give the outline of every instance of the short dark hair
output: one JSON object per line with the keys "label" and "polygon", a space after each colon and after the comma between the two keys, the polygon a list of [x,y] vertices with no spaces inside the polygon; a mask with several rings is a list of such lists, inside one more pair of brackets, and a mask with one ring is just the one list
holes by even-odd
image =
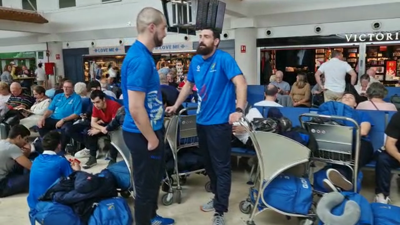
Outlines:
{"label": "short dark hair", "polygon": [[338,50],[333,50],[331,54],[332,58],[335,57],[342,55],[342,52]]}
{"label": "short dark hair", "polygon": [[360,76],[360,82],[362,80],[366,80],[370,81],[370,76],[367,74],[362,74],[364,75]]}
{"label": "short dark hair", "polygon": [[38,66],[40,68],[44,65],[41,63],[39,63]]}
{"label": "short dark hair", "polygon": [[21,138],[29,137],[31,133],[30,133],[29,129],[28,129],[24,126],[20,124],[13,126],[10,130],[9,135],[8,133],[8,138],[13,139],[17,138],[19,136],[23,137]]}
{"label": "short dark hair", "polygon": [[93,100],[97,98],[98,97],[102,100],[104,100],[106,96],[106,95],[103,91],[99,90],[95,90],[93,91],[92,91],[90,95],[90,99]]}
{"label": "short dark hair", "polygon": [[42,146],[44,150],[48,150],[55,151],[60,143],[61,137],[61,136],[60,132],[54,130],[52,131],[43,136],[42,141]]}
{"label": "short dark hair", "polygon": [[90,81],[88,85],[88,89],[90,90],[90,89],[94,88],[98,89],[96,88],[101,88],[101,85],[99,81],[93,80],[94,81]]}
{"label": "short dark hair", "polygon": [[221,33],[217,30],[214,28],[205,28],[201,30],[211,30],[213,34],[214,39],[222,39],[220,37]]}
{"label": "short dark hair", "polygon": [[38,94],[43,94],[47,91],[46,90],[43,86],[42,86],[39,85],[35,86],[33,90]]}
{"label": "short dark hair", "polygon": [[268,96],[275,96],[278,92],[278,88],[275,86],[274,86],[270,88],[268,88],[268,84],[266,87],[265,85],[265,95]]}

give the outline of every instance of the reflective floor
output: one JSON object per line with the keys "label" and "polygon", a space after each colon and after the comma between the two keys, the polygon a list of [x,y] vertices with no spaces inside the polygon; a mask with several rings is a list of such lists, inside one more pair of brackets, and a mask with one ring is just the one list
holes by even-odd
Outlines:
{"label": "reflective floor", "polygon": [[[183,199],[181,204],[175,204],[168,206],[164,206],[160,204],[159,211],[160,215],[174,218],[177,225],[202,225],[211,224],[212,213],[203,213],[199,208],[201,204],[210,200],[211,194],[206,192],[204,186],[208,179],[202,175],[193,175],[188,178],[182,194]],[[248,216],[241,213],[238,206],[240,201],[246,199],[249,187],[246,183],[249,176],[242,170],[235,170],[233,173],[233,180],[229,211],[226,215],[227,225],[243,225]],[[5,225],[29,225],[28,214],[28,207],[26,201],[27,194],[21,194],[11,197],[0,199],[0,224]],[[287,220],[286,217],[271,211],[266,211],[258,216],[255,221],[257,225],[284,225],[299,224],[296,219]],[[369,200],[372,201],[374,197],[374,173],[366,171],[364,177],[362,194]],[[400,206],[400,196],[398,188],[398,183],[400,180],[397,175],[393,177],[392,186],[392,193],[391,197],[392,203]],[[107,162],[103,160],[98,160],[98,165],[88,171],[93,172],[97,172],[106,167]],[[160,192],[160,198],[164,193]]]}

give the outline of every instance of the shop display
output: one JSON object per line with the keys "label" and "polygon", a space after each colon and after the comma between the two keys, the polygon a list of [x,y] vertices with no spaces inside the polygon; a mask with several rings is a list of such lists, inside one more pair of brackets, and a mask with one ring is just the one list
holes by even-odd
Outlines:
{"label": "shop display", "polygon": [[188,72],[191,59],[195,54],[194,52],[192,53],[175,53],[157,54],[153,54],[153,58],[154,58],[156,62],[156,66],[158,70],[162,68],[168,67],[169,68],[175,68],[177,71],[177,76],[179,77],[187,73]]}
{"label": "shop display", "polygon": [[359,54],[358,53],[358,48],[354,48],[352,47],[350,48],[319,48],[315,50],[315,64],[316,62],[315,70],[317,70],[319,66],[323,64],[325,62],[331,59],[331,56],[332,50],[336,50],[342,52],[343,54],[343,60],[347,61],[352,68],[354,69],[357,67]]}
{"label": "shop display", "polygon": [[275,74],[276,70],[276,52],[277,51],[273,50],[262,49],[261,52],[261,73],[262,73],[266,72],[263,70],[268,68],[266,68],[266,64],[269,60],[270,65],[267,67],[271,69],[271,74]]}
{"label": "shop display", "polygon": [[91,79],[91,78],[96,76],[97,67],[100,66],[101,70],[101,78],[106,78],[107,74],[110,74],[110,68],[113,68],[114,71],[111,71],[116,73],[116,77],[121,68],[124,58],[124,56],[84,56],[84,81],[88,83]]}
{"label": "shop display", "polygon": [[377,77],[386,84],[388,84],[399,81],[400,75],[400,46],[396,45],[392,45],[386,46],[367,46],[367,51],[366,64],[367,68],[371,68],[375,69]]}

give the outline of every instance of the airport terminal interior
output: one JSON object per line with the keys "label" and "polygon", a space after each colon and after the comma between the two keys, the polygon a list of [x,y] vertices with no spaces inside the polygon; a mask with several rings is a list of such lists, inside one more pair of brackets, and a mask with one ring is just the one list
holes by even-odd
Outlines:
{"label": "airport terminal interior", "polygon": [[[97,91],[107,96],[105,102],[111,101],[129,110],[127,97],[122,94],[124,88],[123,67],[131,48],[136,48],[138,13],[146,7],[152,7],[165,14],[167,29],[162,45],[154,48],[151,56],[160,77],[161,86],[168,86],[179,94],[188,82],[188,73],[201,70],[190,66],[192,61],[201,50],[201,29],[210,27],[220,34],[218,48],[235,60],[247,83],[247,109],[236,108],[236,112],[246,116],[233,125],[231,151],[232,180],[228,212],[224,214],[225,222],[216,223],[213,207],[207,213],[203,205],[213,199],[209,178],[206,173],[196,128],[196,108],[201,106],[200,90],[194,87],[181,107],[183,114],[166,115],[164,123],[166,130],[166,171],[160,186],[157,213],[162,217],[174,219],[176,225],[242,225],[273,225],[310,224],[351,225],[361,224],[378,225],[400,225],[400,116],[397,112],[400,108],[400,19],[398,15],[400,0],[364,0],[342,1],[320,0],[203,0],[149,0],[0,0],[0,193],[0,224],[29,225],[33,218],[28,196],[31,179],[20,192],[8,195],[6,190],[11,184],[12,177],[10,163],[25,169],[21,176],[29,176],[29,172],[3,143],[19,147],[24,156],[28,150],[37,157],[50,153],[43,146],[43,136],[51,130],[61,132],[61,153],[73,165],[79,164],[86,175],[102,173],[117,164],[125,168],[120,176],[112,170],[116,189],[125,206],[118,216],[135,214],[131,150],[124,141],[121,126],[117,126],[114,131],[102,130],[91,123],[84,110],[99,111],[90,95]],[[42,119],[47,112],[57,111],[51,100],[62,101],[72,94],[77,94],[83,108],[72,117]],[[19,146],[9,135],[15,126],[22,126],[30,131],[30,136],[23,137],[26,145]],[[94,206],[92,214],[75,216],[89,225],[112,224],[124,224],[94,222],[97,210]],[[114,199],[98,197],[86,200],[96,205],[99,201]],[[36,224],[65,225],[52,221],[43,223],[37,218]],[[332,206],[332,197],[346,197]],[[152,225],[173,224],[157,221],[152,220]],[[85,128],[73,128],[77,124],[86,122]],[[116,110],[109,122],[113,122],[119,115]],[[358,203],[353,208],[345,206],[346,202]],[[74,214],[77,206],[65,205]],[[163,103],[169,107],[174,105],[169,99]],[[128,187],[120,187],[124,177]],[[248,135],[244,141],[238,135]],[[70,127],[63,129],[67,121]],[[240,133],[235,127],[242,127]]]}

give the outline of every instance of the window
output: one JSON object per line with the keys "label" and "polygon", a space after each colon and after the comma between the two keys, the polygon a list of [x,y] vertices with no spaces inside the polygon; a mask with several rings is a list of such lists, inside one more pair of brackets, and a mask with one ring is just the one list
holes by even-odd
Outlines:
{"label": "window", "polygon": [[122,0],[102,0],[102,3],[108,3],[119,2]]}
{"label": "window", "polygon": [[0,0],[0,6],[4,5],[2,4],[2,0]]}
{"label": "window", "polygon": [[75,7],[76,5],[76,0],[59,0],[59,8],[62,9],[62,8]]}
{"label": "window", "polygon": [[22,0],[22,8],[26,10],[30,10],[35,11],[37,10],[37,5],[36,0]]}

